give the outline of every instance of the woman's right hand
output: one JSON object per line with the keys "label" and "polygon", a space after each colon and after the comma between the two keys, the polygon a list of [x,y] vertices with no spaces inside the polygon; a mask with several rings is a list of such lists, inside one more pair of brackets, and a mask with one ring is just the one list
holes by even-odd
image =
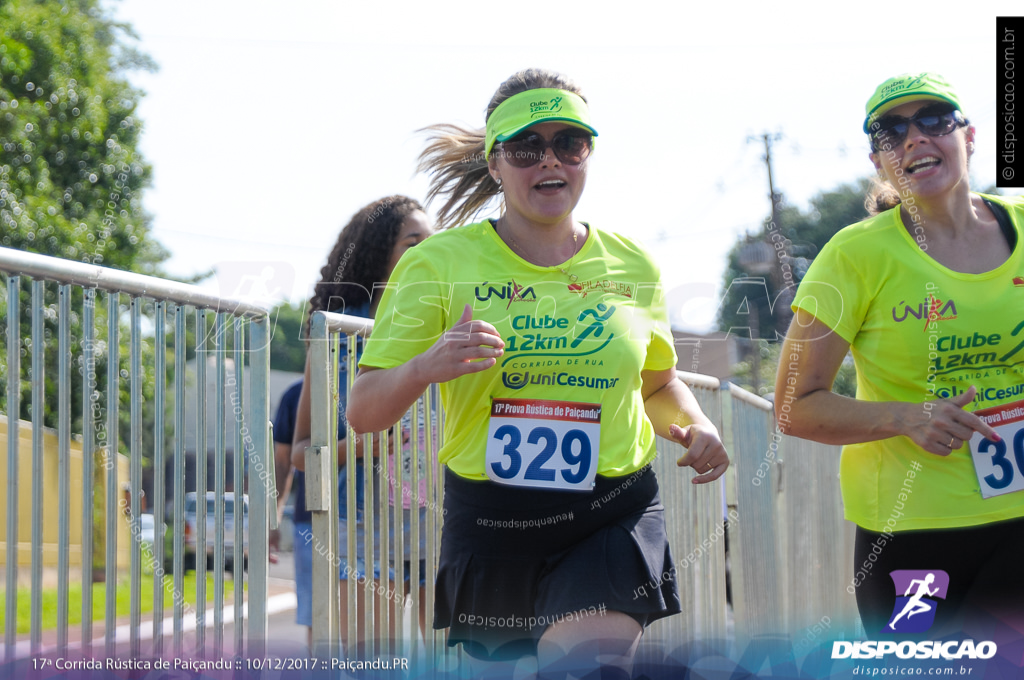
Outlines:
{"label": "woman's right hand", "polygon": [[426,383],[443,383],[468,374],[487,370],[495,365],[498,357],[502,356],[505,343],[494,326],[482,320],[472,320],[472,307],[467,303],[461,316],[455,325],[443,334],[431,348],[416,358],[421,376]]}
{"label": "woman's right hand", "polygon": [[925,450],[936,455],[945,456],[958,449],[977,432],[993,441],[998,441],[999,437],[995,430],[974,414],[962,409],[972,402],[976,394],[976,387],[972,386],[965,392],[952,398],[929,401],[922,404],[910,403],[904,405],[902,421],[904,435]]}
{"label": "woman's right hand", "polygon": [[391,426],[400,420],[409,408],[432,383],[444,383],[467,374],[483,371],[493,367],[503,352],[504,343],[496,329],[486,321],[472,320],[472,308],[466,304],[463,314],[452,328],[444,333],[429,349],[400,365],[386,369],[367,366],[361,368],[353,386],[348,405],[348,422],[357,433],[374,432]]}

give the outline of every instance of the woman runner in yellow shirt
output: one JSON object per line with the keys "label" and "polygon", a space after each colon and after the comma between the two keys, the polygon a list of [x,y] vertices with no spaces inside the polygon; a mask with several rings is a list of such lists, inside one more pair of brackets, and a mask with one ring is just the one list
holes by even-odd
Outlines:
{"label": "woman runner in yellow shirt", "polygon": [[[356,431],[374,431],[390,426],[431,383],[440,383],[446,421],[440,460],[445,466],[445,513],[437,587],[434,627],[450,629],[449,644],[462,643],[470,656],[495,662],[537,654],[541,671],[557,664],[591,669],[599,658],[628,672],[645,624],[681,610],[672,569],[657,481],[651,467],[656,433],[679,441],[690,450],[678,463],[696,469],[695,484],[717,481],[729,464],[718,433],[675,372],[676,359],[655,263],[635,242],[573,218],[584,187],[595,133],[581,90],[560,74],[530,68],[502,83],[488,106],[485,131],[437,125],[421,166],[433,174],[431,196],[447,196],[438,221],[445,226],[465,223],[498,194],[504,201],[502,217],[443,231],[403,257],[381,304],[377,324],[363,354],[348,416]],[[503,677],[509,669],[497,663],[488,670]],[[659,583],[642,597],[635,595],[644,584]]]}
{"label": "woman runner in yellow shirt", "polygon": [[[855,576],[847,591],[855,595],[867,635],[922,632],[936,626],[930,636],[987,620],[1008,623],[1024,616],[1024,581],[1015,575],[1024,561],[1024,369],[1024,260],[1020,246],[1024,204],[1020,198],[987,197],[970,192],[968,168],[976,131],[963,116],[957,94],[939,75],[900,75],[882,83],[868,102],[864,130],[869,136],[872,161],[881,179],[867,206],[876,216],[840,231],[822,250],[803,279],[792,306],[796,314],[785,341],[776,384],[776,417],[784,433],[843,446],[841,482],[846,517],[857,524]],[[837,370],[850,347],[857,367],[857,399],[830,392]],[[930,583],[927,613],[899,617],[914,582]]]}

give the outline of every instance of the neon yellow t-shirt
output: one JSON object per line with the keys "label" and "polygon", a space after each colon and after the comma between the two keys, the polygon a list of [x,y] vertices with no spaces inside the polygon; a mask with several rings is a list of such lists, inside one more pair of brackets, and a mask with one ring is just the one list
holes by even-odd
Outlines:
{"label": "neon yellow t-shirt", "polygon": [[[1017,234],[1017,244],[1007,262],[984,274],[957,273],[941,265],[920,248],[903,223],[897,208],[841,230],[827,243],[802,280],[792,306],[807,311],[851,343],[857,374],[857,399],[872,401],[924,402],[954,396],[976,385],[979,395],[965,410],[975,411],[1024,400],[1024,233],[1024,199],[985,197],[1006,207]],[[841,463],[841,484],[846,518],[873,532],[969,526],[1024,516],[1024,490],[983,499],[971,452],[967,444],[944,458],[923,450],[905,436],[843,447]],[[785,393],[775,397],[783,404]]]}
{"label": "neon yellow t-shirt", "polygon": [[359,365],[392,369],[430,348],[444,331],[454,326],[469,303],[474,317],[494,325],[507,345],[494,367],[441,384],[440,391],[445,413],[445,440],[438,459],[455,473],[470,479],[486,479],[485,456],[492,399],[540,399],[601,405],[598,475],[623,476],[642,468],[655,457],[655,432],[645,412],[641,392],[641,371],[674,368],[676,359],[657,267],[643,249],[629,239],[590,227],[588,238],[566,269],[579,278],[575,284],[557,268],[536,266],[521,259],[499,238],[489,220],[438,233],[403,255],[381,300],[375,326]]}

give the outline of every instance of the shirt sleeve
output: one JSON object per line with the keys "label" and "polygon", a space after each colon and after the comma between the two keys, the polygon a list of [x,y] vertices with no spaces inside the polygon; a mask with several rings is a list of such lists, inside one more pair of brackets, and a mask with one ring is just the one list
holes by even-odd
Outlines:
{"label": "shirt sleeve", "polygon": [[636,270],[646,272],[637,284],[636,295],[637,313],[645,313],[650,327],[647,336],[647,347],[644,356],[642,371],[662,371],[675,368],[677,363],[675,338],[672,334],[672,327],[669,323],[669,309],[665,297],[665,288],[662,284],[662,272],[644,247],[630,242],[634,252]]}
{"label": "shirt sleeve", "polygon": [[401,258],[386,287],[377,311],[374,328],[359,362],[359,367],[391,368],[401,365],[430,348],[445,330],[449,317],[452,285],[445,282],[435,267],[422,252],[427,249],[413,248]]}
{"label": "shirt sleeve", "polygon": [[674,346],[674,340],[669,321],[663,287],[660,282],[660,273],[656,269],[655,276],[659,277],[659,283],[654,287],[650,308],[652,327],[643,369],[657,371],[675,367],[678,361]]}
{"label": "shirt sleeve", "polygon": [[852,345],[864,321],[871,300],[865,289],[865,277],[843,246],[843,241],[834,237],[821,251],[812,263],[800,284],[791,306],[794,312],[799,309],[810,314],[840,335],[843,339]]}
{"label": "shirt sleeve", "polygon": [[302,383],[300,382],[297,389],[289,388],[282,396],[274,422],[274,442],[291,445],[293,437],[298,400]]}

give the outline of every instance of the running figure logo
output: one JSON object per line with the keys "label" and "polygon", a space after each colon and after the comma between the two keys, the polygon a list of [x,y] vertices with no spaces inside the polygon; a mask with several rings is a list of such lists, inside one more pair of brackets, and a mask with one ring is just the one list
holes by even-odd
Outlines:
{"label": "running figure logo", "polygon": [[897,596],[892,616],[881,632],[890,633],[918,633],[926,631],[933,625],[937,606],[937,599],[945,599],[948,591],[949,577],[944,570],[897,570],[889,573],[893,580]]}

